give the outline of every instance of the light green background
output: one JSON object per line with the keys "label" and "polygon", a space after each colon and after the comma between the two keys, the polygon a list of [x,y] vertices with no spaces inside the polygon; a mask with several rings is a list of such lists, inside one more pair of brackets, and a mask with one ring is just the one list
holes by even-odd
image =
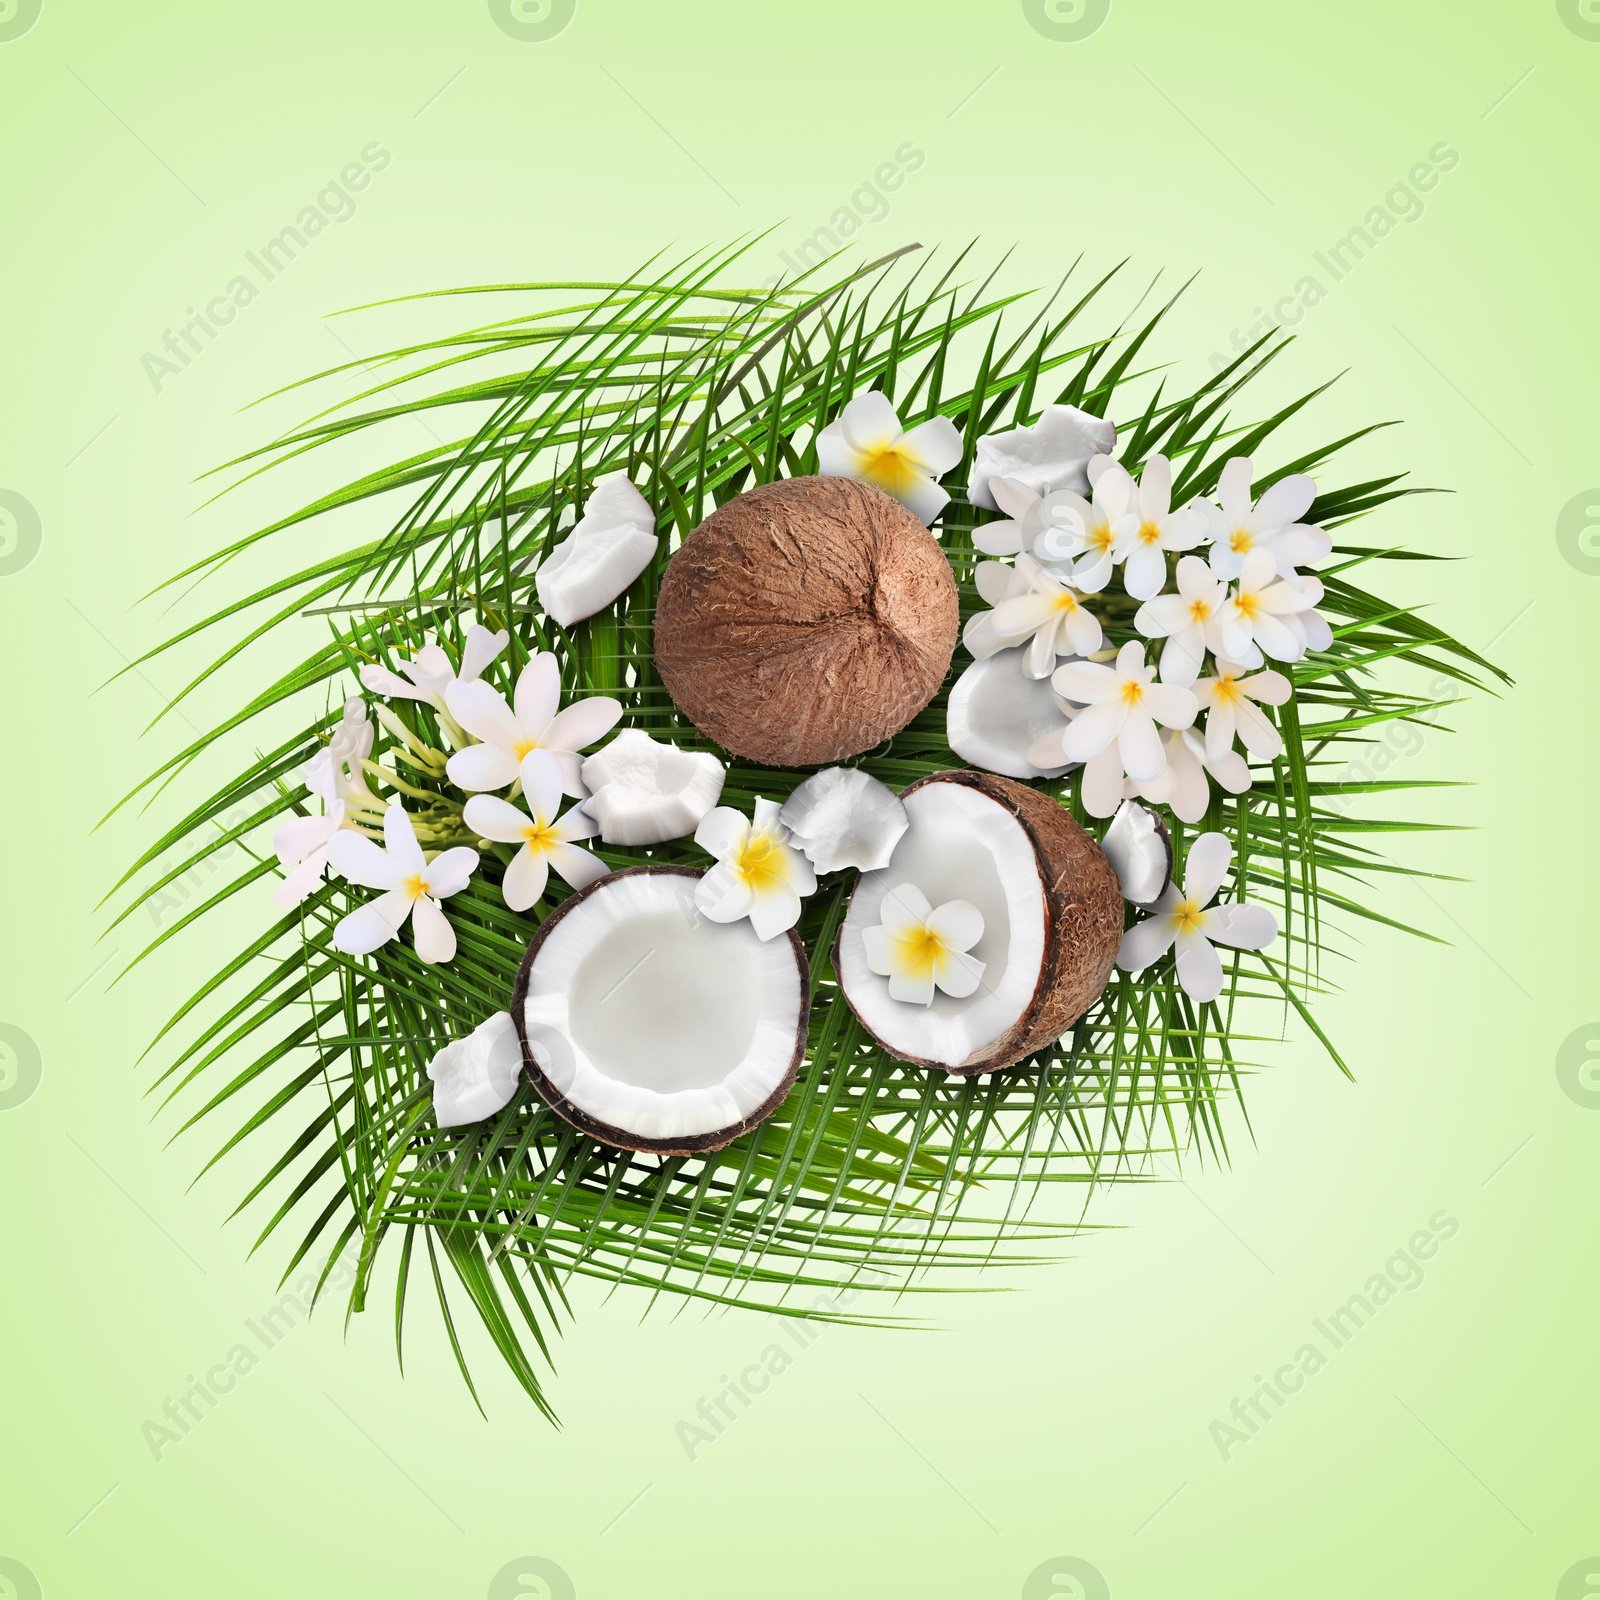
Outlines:
{"label": "light green background", "polygon": [[[1597,482],[1593,196],[1600,25],[1576,5],[1196,4],[1121,0],[1086,40],[1048,39],[1016,3],[765,7],[588,0],[554,40],[516,42],[481,4],[45,4],[36,26],[0,46],[0,201],[5,209],[0,484],[38,508],[42,548],[0,581],[0,665],[6,677],[4,1022],[37,1042],[38,1091],[0,1114],[0,1556],[31,1571],[45,1595],[498,1597],[572,1592],[498,1571],[524,1555],[559,1564],[582,1596],[1016,1596],[1100,1592],[1035,1570],[1059,1556],[1093,1564],[1117,1596],[1578,1596],[1600,1539],[1595,1503],[1595,1169],[1600,1123],[1592,1064],[1557,1078],[1561,1041],[1596,1018],[1593,694],[1600,580],[1557,546],[1561,510]],[[94,903],[178,797],[90,833],[108,803],[188,732],[180,719],[140,732],[202,657],[193,653],[96,687],[206,599],[134,605],[150,584],[319,480],[299,469],[197,515],[199,473],[304,414],[303,398],[238,415],[246,401],[343,356],[323,313],[414,289],[530,277],[618,274],[654,249],[781,223],[760,270],[829,219],[906,140],[927,157],[860,238],[873,254],[911,240],[1017,245],[1007,282],[1052,280],[1075,255],[1174,283],[1200,269],[1162,344],[1191,381],[1444,140],[1460,163],[1302,323],[1261,402],[1350,369],[1297,439],[1403,418],[1353,460],[1457,491],[1388,508],[1373,536],[1467,558],[1383,580],[1516,674],[1513,693],[1464,705],[1400,770],[1477,785],[1409,802],[1413,812],[1476,829],[1408,844],[1408,858],[1466,881],[1378,884],[1383,908],[1452,942],[1365,930],[1322,1017],[1357,1067],[1353,1086],[1293,1027],[1232,1126],[1233,1166],[1102,1196],[1076,1258],[1011,1281],[1021,1292],[945,1300],[923,1335],[827,1330],[746,1416],[691,1463],[673,1427],[770,1340],[756,1316],[655,1315],[582,1287],[549,1390],[566,1426],[552,1432],[483,1359],[487,1422],[470,1407],[433,1317],[419,1315],[400,1378],[382,1305],[343,1334],[335,1309],[289,1335],[186,1439],[153,1460],[140,1429],[272,1301],[281,1252],[246,1257],[261,1217],[224,1226],[249,1164],[189,1186],[210,1130],[170,1148],[137,1049],[220,946],[192,937],[107,994],[145,919],[102,941]],[[140,359],[373,140],[393,154],[347,223],[328,230],[188,369],[155,393]],[[1457,1235],[1261,1432],[1223,1461],[1210,1426],[1443,1209]],[[332,324],[358,350],[466,315],[458,303]],[[194,697],[195,726],[240,702],[263,663],[250,658]],[[240,906],[216,938],[255,926],[260,907]],[[1,1562],[0,1595],[38,1593]],[[235,593],[264,560],[211,587]]]}

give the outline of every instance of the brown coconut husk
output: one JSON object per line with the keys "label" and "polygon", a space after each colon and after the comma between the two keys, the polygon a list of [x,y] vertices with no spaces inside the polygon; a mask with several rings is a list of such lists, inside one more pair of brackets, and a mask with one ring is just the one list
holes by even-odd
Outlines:
{"label": "brown coconut husk", "polygon": [[[1102,994],[1112,972],[1123,934],[1124,904],[1116,876],[1098,844],[1058,802],[1021,783],[989,773],[959,770],[931,774],[902,790],[902,799],[931,783],[957,783],[975,789],[1012,813],[1033,845],[1045,907],[1044,953],[1033,998],[1010,1029],[968,1060],[956,1066],[901,1055],[872,1033],[879,1045],[896,1058],[962,1076],[992,1071],[1012,1064],[1056,1043]],[[836,973],[842,925],[832,953]]]}
{"label": "brown coconut husk", "polygon": [[957,589],[944,551],[914,514],[874,485],[845,478],[800,477],[759,486],[726,503],[697,527],[674,555],[661,581],[655,617],[655,659],[664,683],[679,709],[701,732],[734,755],[775,767],[820,764],[863,753],[899,731],[936,695],[948,670],[960,628]]}
{"label": "brown coconut husk", "polygon": [[573,893],[542,921],[529,943],[514,987],[511,1014],[522,1049],[524,1069],[544,1103],[571,1125],[601,1141],[626,1150],[687,1157],[719,1149],[769,1118],[791,1091],[804,1056],[808,1035],[811,987],[809,967],[802,944],[792,929],[786,936],[799,974],[800,1004],[795,1050],[786,1072],[769,1097],[753,1113],[735,1124],[690,1138],[669,1140],[648,1139],[599,1120],[567,1100],[542,1070],[530,1046],[525,1030],[524,1015],[532,967],[548,932],[585,899],[620,878],[644,874],[680,876],[696,881],[705,873],[689,867],[648,864],[618,870]]}

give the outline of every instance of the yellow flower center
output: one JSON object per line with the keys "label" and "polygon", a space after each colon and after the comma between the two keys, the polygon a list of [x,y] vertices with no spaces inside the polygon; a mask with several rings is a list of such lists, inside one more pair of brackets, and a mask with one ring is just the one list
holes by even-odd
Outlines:
{"label": "yellow flower center", "polygon": [[555,835],[553,824],[534,822],[524,830],[524,838],[527,848],[536,855],[547,853],[559,842]]}
{"label": "yellow flower center", "polygon": [[1217,702],[1234,704],[1244,698],[1234,676],[1221,676],[1214,680],[1213,691],[1214,698]]}
{"label": "yellow flower center", "polygon": [[1231,551],[1236,554],[1247,554],[1254,546],[1253,535],[1249,529],[1243,528],[1237,528],[1232,531],[1229,540],[1229,546]]}
{"label": "yellow flower center", "polygon": [[1053,604],[1056,611],[1065,614],[1073,614],[1079,609],[1079,605],[1074,595],[1069,591],[1063,589],[1053,598]]}
{"label": "yellow flower center", "polygon": [[1189,610],[1192,621],[1200,623],[1210,620],[1212,613],[1212,607],[1207,600],[1201,598],[1190,601]]}
{"label": "yellow flower center", "polygon": [[900,495],[912,488],[920,474],[915,459],[896,442],[868,449],[862,453],[861,476],[893,495]]}
{"label": "yellow flower center", "polygon": [[402,887],[411,900],[416,900],[427,894],[427,885],[422,873],[415,873],[406,879]]}
{"label": "yellow flower center", "polygon": [[1175,906],[1171,914],[1179,934],[1200,932],[1204,912],[1193,899],[1185,899]]}
{"label": "yellow flower center", "polygon": [[1161,530],[1155,522],[1146,520],[1142,523],[1137,532],[1137,538],[1140,543],[1146,546],[1153,546],[1159,542],[1161,535]]}
{"label": "yellow flower center", "polygon": [[1089,531],[1087,536],[1089,547],[1102,554],[1110,550],[1114,542],[1114,538],[1110,525],[1101,523]]}
{"label": "yellow flower center", "polygon": [[518,740],[512,747],[514,754],[519,762],[532,751],[541,748],[537,741],[525,737]]}
{"label": "yellow flower center", "polygon": [[949,947],[940,936],[924,926],[910,931],[895,941],[894,961],[897,972],[915,979],[924,979],[936,975],[949,954]]}
{"label": "yellow flower center", "polygon": [[1145,693],[1144,685],[1137,680],[1131,678],[1123,681],[1120,691],[1120,698],[1127,707],[1135,707],[1141,704]]}
{"label": "yellow flower center", "polygon": [[1256,593],[1241,590],[1235,597],[1235,606],[1239,613],[1248,621],[1254,622],[1262,610],[1260,599]]}
{"label": "yellow flower center", "polygon": [[730,864],[732,871],[750,888],[758,894],[781,885],[785,878],[781,843],[771,834],[752,830],[734,856]]}

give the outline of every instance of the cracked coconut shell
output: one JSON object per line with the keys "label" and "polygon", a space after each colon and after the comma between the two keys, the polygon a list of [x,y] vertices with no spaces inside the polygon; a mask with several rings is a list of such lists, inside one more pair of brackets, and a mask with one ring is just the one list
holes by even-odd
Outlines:
{"label": "cracked coconut shell", "polygon": [[[865,1028],[889,1054],[912,1063],[966,1076],[1005,1067],[1056,1043],[1101,995],[1113,969],[1123,934],[1123,899],[1115,873],[1100,847],[1058,802],[1027,786],[986,772],[945,771],[920,780],[900,792],[912,824],[887,869],[861,877],[834,946],[833,961],[846,999]],[[936,863],[944,878],[920,885],[934,901],[957,896],[984,903],[976,853],[986,851],[1008,904],[1036,903],[1027,938],[1019,919],[1009,920],[1003,962],[990,964],[978,993],[967,1000],[936,1002],[930,1011],[889,999],[882,979],[870,973],[861,950],[861,928],[874,922],[887,887]],[[975,1037],[962,1033],[967,1020],[976,1024],[980,1006],[987,1021]]]}
{"label": "cracked coconut shell", "polygon": [[944,551],[913,513],[875,486],[851,479],[800,477],[759,486],[726,503],[699,525],[673,556],[660,585],[655,621],[655,659],[664,683],[678,708],[703,734],[736,755],[774,767],[832,763],[870,749],[904,728],[939,690],[949,666],[959,630],[958,592]]}

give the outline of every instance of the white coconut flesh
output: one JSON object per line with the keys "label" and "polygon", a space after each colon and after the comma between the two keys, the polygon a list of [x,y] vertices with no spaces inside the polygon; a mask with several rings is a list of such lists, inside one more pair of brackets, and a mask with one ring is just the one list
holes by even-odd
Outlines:
{"label": "white coconut flesh", "polygon": [[794,1062],[803,1005],[800,974],[790,939],[759,940],[747,921],[717,925],[696,913],[693,878],[675,874],[625,874],[600,882],[548,929],[529,967],[522,1021],[526,1039],[543,1073],[571,1105],[599,1123],[644,1141],[694,1140],[740,1124],[766,1106]]}
{"label": "white coconut flesh", "polygon": [[[887,868],[863,875],[852,898],[839,941],[839,978],[857,1015],[888,1050],[902,1057],[956,1068],[984,1050],[1016,1024],[1035,998],[1045,953],[1045,900],[1037,857],[1030,837],[1010,811],[979,791],[957,783],[931,783],[902,796],[910,823]],[[973,995],[958,999],[937,991],[929,1006],[892,1000],[886,979],[870,970],[862,930],[880,924],[884,896],[901,884],[914,884],[934,906],[961,899],[979,908],[985,931],[969,953],[985,965],[983,978]]]}
{"label": "white coconut flesh", "polygon": [[952,750],[972,766],[1017,779],[1059,776],[1072,769],[1069,764],[1043,769],[1028,760],[1029,748],[1050,733],[1063,731],[1070,721],[1058,703],[1048,679],[1030,679],[1023,670],[1024,648],[1003,650],[968,666],[951,689],[947,709],[947,740]]}

